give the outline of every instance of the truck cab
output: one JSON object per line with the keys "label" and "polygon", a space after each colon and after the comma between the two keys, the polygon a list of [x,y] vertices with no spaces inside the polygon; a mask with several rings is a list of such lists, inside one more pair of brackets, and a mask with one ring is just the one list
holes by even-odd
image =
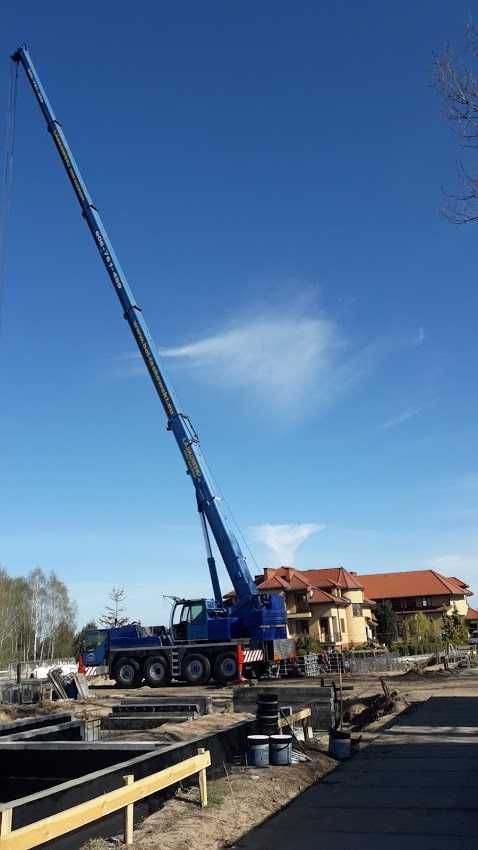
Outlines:
{"label": "truck cab", "polygon": [[234,635],[234,627],[236,623],[236,618],[230,616],[229,612],[224,608],[219,606],[214,600],[206,599],[176,599],[171,612],[170,627],[170,633],[174,644],[208,641],[219,641],[230,640]]}
{"label": "truck cab", "polygon": [[106,663],[108,648],[108,639],[109,629],[90,629],[84,635],[80,645],[80,652],[85,666],[100,666]]}

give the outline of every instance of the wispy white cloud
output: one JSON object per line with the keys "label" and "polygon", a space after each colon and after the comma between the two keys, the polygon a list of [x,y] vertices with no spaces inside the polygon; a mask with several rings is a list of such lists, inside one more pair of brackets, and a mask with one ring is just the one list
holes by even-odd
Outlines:
{"label": "wispy white cloud", "polygon": [[445,575],[450,575],[453,571],[462,569],[469,564],[469,558],[465,555],[457,553],[431,557],[422,563],[426,564],[430,568],[435,569]]}
{"label": "wispy white cloud", "polygon": [[418,416],[423,410],[423,405],[412,408],[408,408],[399,414],[395,417],[383,423],[379,426],[379,430],[387,430],[393,428],[402,424]]}
{"label": "wispy white cloud", "polygon": [[[286,312],[265,312],[251,320],[241,321],[184,345],[159,349],[160,356],[172,366],[186,368],[200,380],[224,389],[240,389],[259,400],[263,409],[272,409],[285,415],[289,419],[300,416],[308,409],[332,406],[368,375],[380,356],[379,344],[373,343],[361,348],[354,347],[339,329],[337,322],[314,309],[304,308],[304,301],[298,298],[296,304],[290,303]],[[122,358],[120,373],[130,375],[144,368],[135,352]]]}
{"label": "wispy white cloud", "polygon": [[478,487],[478,472],[469,472],[460,477],[457,482],[457,486],[461,489],[468,491],[475,491]]}
{"label": "wispy white cloud", "polygon": [[425,341],[426,337],[426,335],[424,327],[420,325],[417,330],[414,341],[415,341],[415,345],[418,347],[422,345]]}
{"label": "wispy white cloud", "polygon": [[266,524],[254,526],[250,529],[250,533],[254,540],[264,544],[272,553],[278,565],[289,565],[293,564],[296,551],[303,542],[313,534],[324,529],[326,525],[314,523],[297,523],[295,524]]}

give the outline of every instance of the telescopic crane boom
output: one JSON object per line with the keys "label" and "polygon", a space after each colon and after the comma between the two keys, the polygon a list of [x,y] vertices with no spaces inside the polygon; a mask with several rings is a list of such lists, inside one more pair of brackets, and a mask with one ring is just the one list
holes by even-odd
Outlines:
{"label": "telescopic crane boom", "polygon": [[[219,498],[214,492],[201,451],[197,435],[187,416],[179,411],[172,391],[161,369],[156,349],[140,308],[136,301],[109,239],[98,211],[92,200],[61,126],[55,115],[26,46],[20,46],[12,56],[13,61],[22,65],[25,71],[81,208],[82,213],[123,310],[124,317],[128,323],[162,405],[167,419],[167,429],[172,432],[186,465],[186,469],[194,485],[205,538],[208,560],[216,603],[221,606],[222,600],[216,568],[209,543],[208,526],[215,540],[236,593],[235,609],[258,635],[271,626],[280,624],[278,598],[259,595],[238,540],[230,528]],[[285,612],[281,601],[282,623],[285,623]]]}

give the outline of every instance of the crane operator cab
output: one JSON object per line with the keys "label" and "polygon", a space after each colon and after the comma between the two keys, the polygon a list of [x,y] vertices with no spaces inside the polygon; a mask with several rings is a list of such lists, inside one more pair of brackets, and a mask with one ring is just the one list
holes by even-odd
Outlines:
{"label": "crane operator cab", "polygon": [[231,639],[231,619],[225,608],[219,607],[214,600],[198,599],[194,600],[176,599],[172,609],[170,624],[170,630],[174,643],[198,641],[227,640]]}

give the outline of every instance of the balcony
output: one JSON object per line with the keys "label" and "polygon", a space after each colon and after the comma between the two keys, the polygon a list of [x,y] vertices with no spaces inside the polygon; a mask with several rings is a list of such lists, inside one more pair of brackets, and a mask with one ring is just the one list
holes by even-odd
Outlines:
{"label": "balcony", "polygon": [[286,600],[286,605],[288,613],[293,614],[302,615],[306,614],[310,615],[310,608],[309,603],[307,598],[293,598],[293,597]]}
{"label": "balcony", "polygon": [[287,619],[310,619],[312,616],[312,612],[306,608],[304,611],[299,611],[287,612]]}

